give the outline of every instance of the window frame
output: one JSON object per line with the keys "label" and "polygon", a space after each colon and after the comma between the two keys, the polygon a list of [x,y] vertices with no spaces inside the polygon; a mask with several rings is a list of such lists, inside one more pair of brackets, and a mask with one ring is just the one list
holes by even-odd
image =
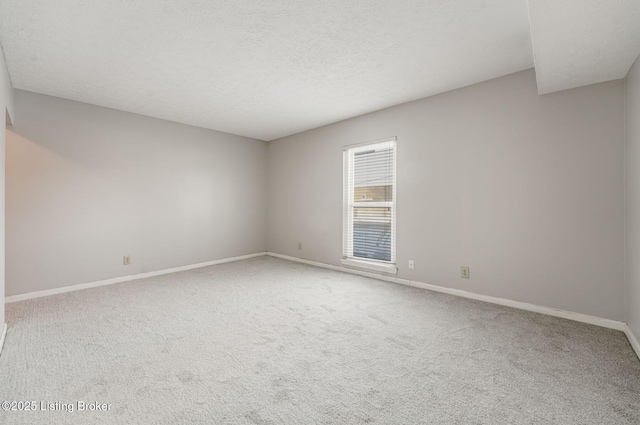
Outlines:
{"label": "window frame", "polygon": [[[344,146],[343,151],[343,241],[341,264],[348,266],[392,274],[397,274],[396,253],[397,189],[397,138],[394,136],[373,141]],[[369,150],[382,143],[392,143],[392,201],[376,202],[355,202],[354,197],[354,157],[356,153]],[[391,250],[390,261],[355,257],[352,252],[347,252],[348,240],[351,239],[351,245],[353,249],[353,213],[358,203],[362,207],[383,207],[391,209]]]}

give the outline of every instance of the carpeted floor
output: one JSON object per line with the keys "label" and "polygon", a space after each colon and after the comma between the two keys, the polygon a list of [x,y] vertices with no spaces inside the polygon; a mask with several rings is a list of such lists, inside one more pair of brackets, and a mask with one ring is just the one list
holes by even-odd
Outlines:
{"label": "carpeted floor", "polygon": [[[0,411],[0,423],[13,424],[550,424],[640,424],[640,363],[622,332],[299,264],[269,257],[257,258],[136,281],[15,303],[7,305],[8,334],[0,360],[0,401],[36,401],[37,411]],[[76,402],[110,404],[108,411],[78,411]],[[71,403],[74,412],[50,409],[63,409]],[[43,401],[50,410],[41,411]]]}

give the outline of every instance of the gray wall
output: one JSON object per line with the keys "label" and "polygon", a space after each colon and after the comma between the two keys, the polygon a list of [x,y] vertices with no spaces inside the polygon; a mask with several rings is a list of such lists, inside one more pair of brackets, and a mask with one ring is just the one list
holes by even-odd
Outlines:
{"label": "gray wall", "polygon": [[[15,91],[15,107],[19,120],[8,133],[7,143],[6,274],[6,295],[12,295],[140,273],[264,251],[266,247],[265,221],[266,195],[266,142],[22,91]],[[122,266],[122,255],[132,255],[132,265]]]}
{"label": "gray wall", "polygon": [[625,119],[626,141],[625,192],[626,242],[625,261],[627,292],[627,323],[636,337],[640,339],[640,191],[640,60],[637,60],[627,76],[625,83],[626,114]]}
{"label": "gray wall", "polygon": [[[7,69],[2,49],[0,48],[0,113],[2,116],[2,130],[0,132],[0,293],[4,298],[5,288],[5,138],[6,134],[4,129],[7,124],[7,113],[13,121],[15,118],[14,109],[13,90]],[[0,305],[0,333],[4,325],[5,311],[4,301]]]}
{"label": "gray wall", "polygon": [[[340,265],[342,206],[342,146],[394,135],[398,137],[398,277],[625,321],[623,265],[623,152],[624,82],[616,81],[538,97],[534,72],[530,70],[302,133],[266,144],[260,141],[16,90],[14,126],[7,131],[7,296],[263,251],[271,251],[336,265]],[[640,160],[639,122],[640,98],[638,65],[627,78],[627,317],[637,336],[640,331],[640,270],[631,260],[640,249],[640,225],[633,218],[640,207],[640,185],[632,185]],[[0,66],[0,104],[11,104],[11,88],[4,66]],[[459,265],[471,266],[471,280],[459,279]],[[124,254],[132,255],[132,266],[121,265]],[[416,260],[416,270],[405,267],[408,259]]]}
{"label": "gray wall", "polygon": [[[269,198],[267,247],[269,251],[340,266],[342,219],[342,146],[396,135],[398,139],[397,237],[398,277],[617,320],[624,320],[623,235],[623,149],[624,81],[615,81],[538,97],[534,71],[527,70],[466,88],[395,107],[271,142],[268,150]],[[471,279],[460,279],[460,265],[470,265]],[[406,269],[408,259],[415,259],[415,270]]]}

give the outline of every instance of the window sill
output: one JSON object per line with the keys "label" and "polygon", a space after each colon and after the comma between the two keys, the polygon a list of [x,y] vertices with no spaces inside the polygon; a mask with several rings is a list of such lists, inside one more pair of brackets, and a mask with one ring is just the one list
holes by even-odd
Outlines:
{"label": "window sill", "polygon": [[395,264],[388,263],[384,263],[362,260],[357,260],[348,258],[344,258],[340,260],[342,264],[348,266],[364,269],[381,272],[392,274],[397,274],[397,268]]}

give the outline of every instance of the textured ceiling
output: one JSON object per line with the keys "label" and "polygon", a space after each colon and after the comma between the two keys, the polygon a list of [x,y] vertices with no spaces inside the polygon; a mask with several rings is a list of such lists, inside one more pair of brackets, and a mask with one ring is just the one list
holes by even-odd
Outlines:
{"label": "textured ceiling", "polygon": [[640,0],[529,0],[529,9],[538,89],[541,94],[617,79],[624,78],[640,53]]}
{"label": "textured ceiling", "polygon": [[439,93],[532,67],[533,58],[526,0],[335,0],[313,1],[285,0],[190,1],[144,0],[116,1],[94,0],[0,0],[0,37],[14,88],[22,89],[261,139],[270,140],[408,101]]}
{"label": "textured ceiling", "polygon": [[270,140],[532,67],[535,60],[538,91],[542,94],[624,77],[640,52],[640,0],[528,0],[505,0],[331,0],[304,2],[297,0],[196,0],[185,2],[162,0],[56,0],[0,0],[0,38],[14,88],[27,90],[266,140]]}

